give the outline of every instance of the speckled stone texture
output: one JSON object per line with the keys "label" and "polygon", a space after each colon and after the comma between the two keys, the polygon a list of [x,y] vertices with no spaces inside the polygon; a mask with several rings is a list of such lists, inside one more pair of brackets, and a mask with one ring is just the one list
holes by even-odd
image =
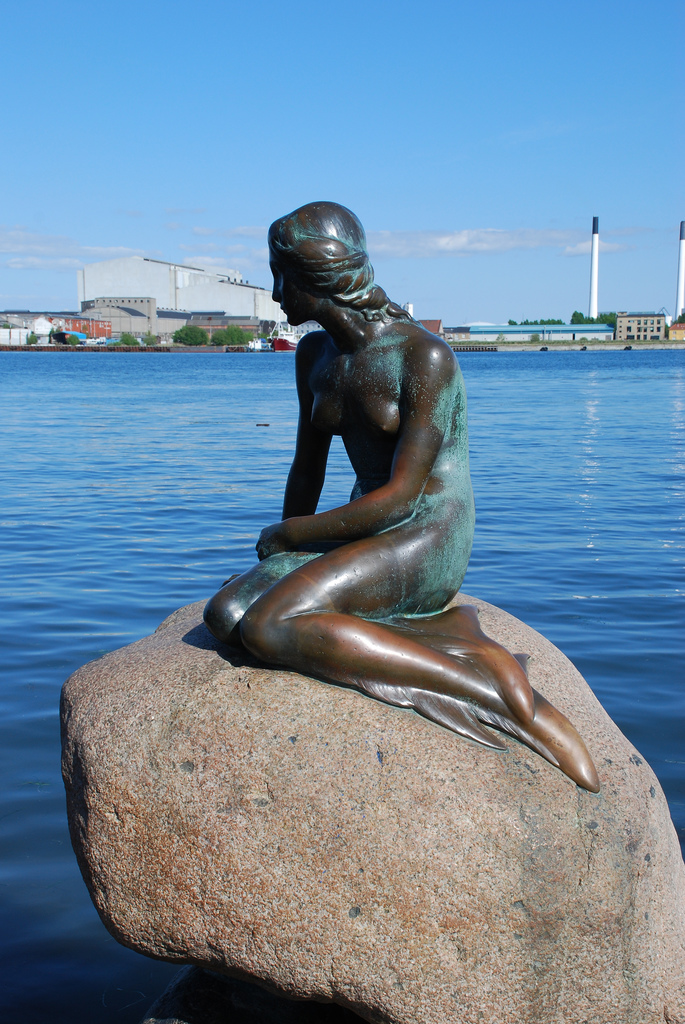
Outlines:
{"label": "speckled stone texture", "polygon": [[388,707],[354,691],[259,665],[247,655],[218,645],[201,625],[201,603],[174,612],[153,635],[81,668],[65,685],[63,697],[64,770],[72,841],[92,897],[105,924],[117,939],[142,953],[258,982],[280,995],[335,1002],[369,1021],[422,1024],[685,1024],[685,870],[663,792],[649,767],[606,715],[577,671],[554,646],[512,616],[479,600],[461,595],[458,600],[477,604],[485,631],[513,651],[530,653],[530,682],[574,721],[595,760],[603,788],[592,796],[511,737],[503,754],[474,745],[409,711]]}

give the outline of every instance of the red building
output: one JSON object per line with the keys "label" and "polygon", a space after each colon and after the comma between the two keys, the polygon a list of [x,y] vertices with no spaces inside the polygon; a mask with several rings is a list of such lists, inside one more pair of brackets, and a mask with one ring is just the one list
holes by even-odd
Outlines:
{"label": "red building", "polygon": [[84,318],[64,318],[64,329],[66,332],[73,331],[86,334],[88,338],[111,338],[112,334],[112,322],[107,320],[103,320]]}

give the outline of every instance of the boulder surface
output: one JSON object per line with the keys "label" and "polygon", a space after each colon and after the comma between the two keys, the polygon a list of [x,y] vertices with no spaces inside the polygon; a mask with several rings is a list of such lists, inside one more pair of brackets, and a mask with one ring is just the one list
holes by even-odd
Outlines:
{"label": "boulder surface", "polygon": [[530,683],[574,722],[595,761],[603,788],[595,795],[578,788],[562,773],[509,736],[503,754],[471,743],[415,714],[292,672],[266,668],[244,653],[216,643],[201,623],[201,602],[171,614],[153,635],[84,666],[66,682],[63,694],[63,765],[72,840],[89,892],[106,926],[119,941],[144,954],[256,982],[280,996],[336,1003],[368,1021],[419,1024],[685,1024],[685,869],[662,789],[650,768],[607,716],[575,668],[551,643],[504,611],[461,594],[457,601],[477,604],[484,631],[515,653],[528,652]]}

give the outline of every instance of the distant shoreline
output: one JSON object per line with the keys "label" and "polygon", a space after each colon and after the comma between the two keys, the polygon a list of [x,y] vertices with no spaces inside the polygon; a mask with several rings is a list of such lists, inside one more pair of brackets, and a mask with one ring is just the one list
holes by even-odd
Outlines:
{"label": "distant shoreline", "polygon": [[119,353],[131,354],[148,353],[186,353],[190,352],[205,353],[248,352],[247,346],[154,346],[74,345],[18,345],[12,346],[0,345],[0,352],[85,353],[106,353],[110,354]]}
{"label": "distant shoreline", "polygon": [[[150,353],[181,354],[189,353],[206,354],[244,353],[250,351],[245,347],[213,346],[78,346],[0,345],[0,352],[83,353],[131,354]],[[455,353],[483,352],[529,352],[545,350],[551,352],[588,351],[624,351],[628,347],[622,342],[596,342],[588,341],[584,347],[577,342],[572,343],[547,341],[544,346],[537,343],[501,343],[497,345],[450,345]],[[660,350],[685,350],[685,342],[661,343],[633,343],[630,347],[633,351]],[[256,352],[251,354],[262,355],[271,353]]]}
{"label": "distant shoreline", "polygon": [[[577,342],[557,342],[546,340],[544,344],[532,343],[505,342],[488,348],[479,348],[478,351],[518,352],[529,351],[540,351],[544,348],[548,351],[609,351],[614,350],[623,351],[630,347],[633,351],[656,350],[680,350],[685,349],[685,342],[640,343],[636,342],[631,343],[627,346],[623,341],[609,342],[598,342],[588,341],[583,344]],[[469,346],[461,347],[457,345],[452,345],[454,352],[469,351]]]}

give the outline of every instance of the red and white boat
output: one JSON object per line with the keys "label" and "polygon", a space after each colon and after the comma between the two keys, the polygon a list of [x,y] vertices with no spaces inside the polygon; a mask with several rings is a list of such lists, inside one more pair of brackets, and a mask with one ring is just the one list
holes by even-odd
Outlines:
{"label": "red and white boat", "polygon": [[270,340],[274,351],[296,351],[300,336],[288,323],[281,322],[276,325],[270,336]]}

